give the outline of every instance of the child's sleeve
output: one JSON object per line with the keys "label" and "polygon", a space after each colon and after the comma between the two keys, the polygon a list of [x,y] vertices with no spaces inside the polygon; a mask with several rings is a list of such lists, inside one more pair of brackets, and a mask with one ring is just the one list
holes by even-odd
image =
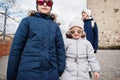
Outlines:
{"label": "child's sleeve", "polygon": [[56,39],[56,47],[57,45],[56,50],[58,63],[58,68],[59,76],[61,76],[64,71],[66,63],[64,62],[66,62],[65,49],[63,38],[60,30],[59,27],[58,27]]}
{"label": "child's sleeve", "polygon": [[87,49],[87,56],[88,62],[92,71],[95,72],[99,72],[100,70],[100,66],[98,60],[97,61],[96,57],[94,53],[94,50],[90,42],[88,42]]}
{"label": "child's sleeve", "polygon": [[64,39],[65,51],[67,51],[68,47],[68,39]]}

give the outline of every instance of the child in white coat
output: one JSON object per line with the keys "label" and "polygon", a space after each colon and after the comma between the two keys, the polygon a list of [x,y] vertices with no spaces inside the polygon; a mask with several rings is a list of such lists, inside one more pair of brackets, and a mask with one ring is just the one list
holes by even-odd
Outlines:
{"label": "child in white coat", "polygon": [[68,33],[66,34],[66,38],[67,37],[65,41],[66,53],[66,68],[64,72],[61,77],[61,80],[90,80],[89,73],[88,74],[89,70],[89,64],[90,66],[90,67],[93,73],[94,77],[95,80],[98,80],[99,79],[99,75],[100,67],[98,62],[95,56],[94,51],[94,50],[91,44],[85,37],[86,36],[84,30],[84,24],[82,20],[77,18],[75,20],[71,21],[71,24],[70,22]]}

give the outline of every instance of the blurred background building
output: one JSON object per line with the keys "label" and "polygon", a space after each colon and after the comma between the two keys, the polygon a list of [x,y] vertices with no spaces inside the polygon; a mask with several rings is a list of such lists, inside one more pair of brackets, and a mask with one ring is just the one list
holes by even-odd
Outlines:
{"label": "blurred background building", "polygon": [[99,48],[103,48],[102,49],[106,48],[115,49],[115,48],[120,49],[120,4],[119,6],[120,0],[88,0],[87,3],[88,5],[86,6],[92,10],[92,16],[93,16],[98,25],[99,33]]}

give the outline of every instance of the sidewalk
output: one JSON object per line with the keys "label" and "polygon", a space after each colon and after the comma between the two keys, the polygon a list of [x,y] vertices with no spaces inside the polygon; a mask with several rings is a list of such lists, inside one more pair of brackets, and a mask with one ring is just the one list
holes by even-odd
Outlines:
{"label": "sidewalk", "polygon": [[97,57],[101,67],[100,78],[100,80],[120,80],[120,50],[99,50],[97,54],[96,53],[96,57]]}
{"label": "sidewalk", "polygon": [[7,66],[8,56],[3,56],[5,57],[0,57],[0,80],[5,80],[6,70]]}

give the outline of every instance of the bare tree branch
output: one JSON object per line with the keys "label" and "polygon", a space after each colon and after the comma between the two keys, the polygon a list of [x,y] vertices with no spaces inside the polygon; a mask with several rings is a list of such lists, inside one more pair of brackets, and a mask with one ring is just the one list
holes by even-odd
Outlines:
{"label": "bare tree branch", "polygon": [[[20,22],[18,21],[14,18],[10,17],[12,16],[6,15],[7,17],[18,23]],[[0,14],[5,15],[5,13],[1,12],[0,13]]]}
{"label": "bare tree branch", "polygon": [[15,4],[16,0],[6,0],[7,3]]}

